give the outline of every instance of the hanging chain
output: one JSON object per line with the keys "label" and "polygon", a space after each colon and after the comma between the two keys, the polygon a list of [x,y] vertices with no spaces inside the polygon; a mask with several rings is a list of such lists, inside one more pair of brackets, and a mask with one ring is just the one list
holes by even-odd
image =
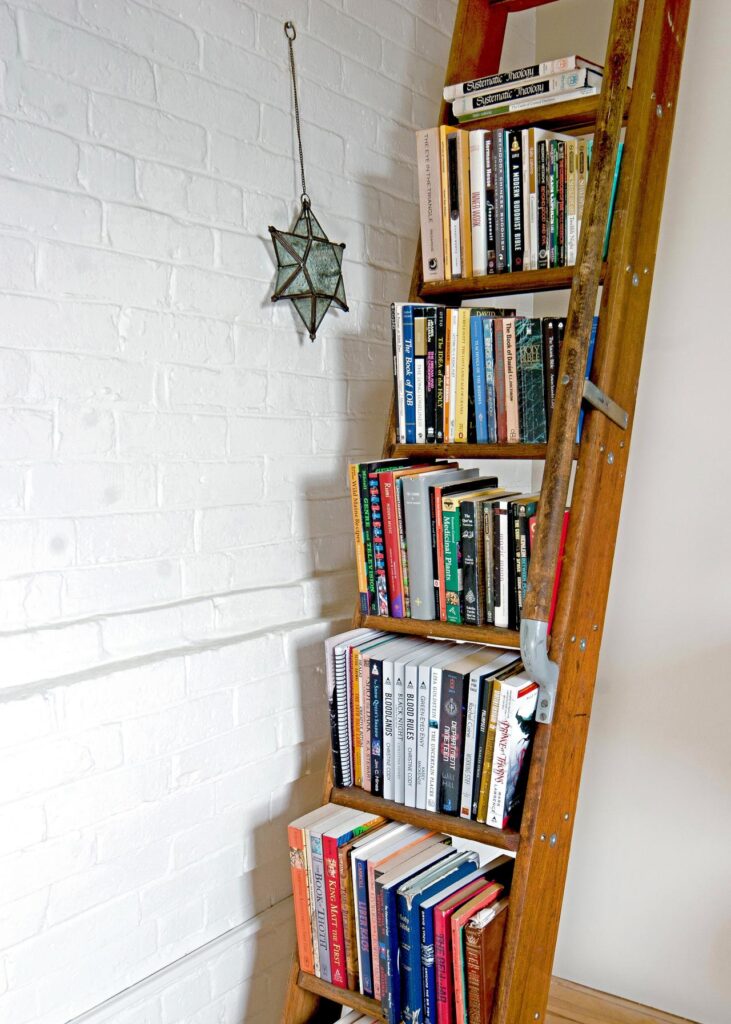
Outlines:
{"label": "hanging chain", "polygon": [[295,62],[293,43],[296,37],[296,30],[293,22],[287,21],[284,25],[284,31],[288,41],[290,66],[294,99],[294,105],[300,164],[302,191],[301,199],[304,206],[309,207],[310,201],[306,188],[300,118]]}

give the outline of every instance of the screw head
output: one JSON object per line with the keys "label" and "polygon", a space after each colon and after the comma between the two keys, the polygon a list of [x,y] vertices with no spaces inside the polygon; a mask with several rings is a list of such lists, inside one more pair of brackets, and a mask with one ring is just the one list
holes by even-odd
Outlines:
{"label": "screw head", "polygon": [[635,272],[632,277],[632,285],[636,287],[638,286],[639,282],[639,275]]}
{"label": "screw head", "polygon": [[614,454],[613,452],[609,452],[607,457],[607,461],[609,465],[613,464],[614,460]]}
{"label": "screw head", "polygon": [[662,118],[663,114],[663,108],[661,104],[656,105],[656,114],[658,118]]}
{"label": "screw head", "polygon": [[581,651],[582,651],[586,650],[587,644],[586,638],[582,638],[579,645]]}
{"label": "screw head", "polygon": [[563,815],[564,821],[568,821],[570,818],[570,814],[567,812]]}
{"label": "screw head", "polygon": [[570,376],[566,374],[565,373],[562,377],[561,383],[564,385],[568,385],[570,382]]}
{"label": "screw head", "polygon": [[570,639],[570,642],[573,643],[576,641],[576,636],[574,635],[572,635]]}
{"label": "screw head", "polygon": [[557,834],[553,833],[550,837],[549,843],[552,847],[556,845],[557,843]]}

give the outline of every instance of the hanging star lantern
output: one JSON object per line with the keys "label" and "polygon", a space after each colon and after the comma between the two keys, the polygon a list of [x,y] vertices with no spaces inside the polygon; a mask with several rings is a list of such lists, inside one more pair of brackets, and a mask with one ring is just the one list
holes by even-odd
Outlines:
{"label": "hanging star lantern", "polygon": [[303,193],[301,211],[292,232],[283,232],[269,225],[277,260],[277,277],[272,302],[290,298],[307,329],[311,340],[315,340],[317,330],[331,303],[348,312],[342,274],[342,262],[344,243],[334,243],[329,240],[311,210],[309,197]]}
{"label": "hanging star lantern", "polygon": [[292,21],[286,21],[284,29],[288,42],[302,188],[300,213],[292,232],[285,232],[269,226],[277,261],[277,277],[272,301],[290,299],[308,331],[311,341],[315,340],[317,329],[332,302],[348,312],[342,274],[343,243],[334,243],[330,241],[312,212],[310,199],[306,189],[293,43],[297,33]]}

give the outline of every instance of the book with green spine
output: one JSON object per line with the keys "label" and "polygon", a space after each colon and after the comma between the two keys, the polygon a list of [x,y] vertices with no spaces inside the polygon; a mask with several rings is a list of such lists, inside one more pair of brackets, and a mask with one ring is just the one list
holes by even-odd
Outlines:
{"label": "book with green spine", "polygon": [[547,443],[547,434],[542,330],[540,318],[521,317],[516,320],[516,348],[518,372],[518,383],[520,438],[523,443]]}

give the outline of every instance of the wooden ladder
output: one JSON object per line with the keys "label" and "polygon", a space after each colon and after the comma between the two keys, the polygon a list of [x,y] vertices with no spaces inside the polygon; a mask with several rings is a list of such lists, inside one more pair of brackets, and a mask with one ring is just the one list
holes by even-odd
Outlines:
{"label": "wooden ladder", "polygon": [[[595,132],[592,163],[576,266],[424,284],[417,249],[410,299],[457,304],[465,298],[566,288],[572,289],[548,445],[398,445],[393,401],[383,452],[384,458],[407,455],[546,459],[521,634],[504,629],[355,615],[353,624],[415,635],[449,637],[522,648],[524,660],[542,687],[538,725],[520,833],[498,830],[473,821],[407,808],[354,788],[336,789],[329,764],[323,799],[476,840],[517,853],[493,1024],[526,1024],[544,1019],[547,1001],[627,465],[690,0],[644,0],[633,85],[628,91],[629,68],[639,20],[639,0],[615,0],[607,49],[602,94],[469,123],[471,128],[538,125],[573,134]],[[460,0],[446,76],[447,85],[498,71],[508,14],[556,0]],[[380,1003],[300,972],[295,954],[282,1021],[288,1024],[334,1020],[344,1004],[382,1020]],[[548,650],[545,632],[573,461],[577,463],[559,597]],[[598,331],[591,373],[594,405],[587,404],[579,451],[574,443],[582,400],[589,339],[600,283],[602,288]],[[627,129],[607,263],[601,262],[618,142],[622,128]],[[627,414],[624,428],[607,415],[606,398]],[[442,103],[441,124],[451,121],[450,108]]]}

